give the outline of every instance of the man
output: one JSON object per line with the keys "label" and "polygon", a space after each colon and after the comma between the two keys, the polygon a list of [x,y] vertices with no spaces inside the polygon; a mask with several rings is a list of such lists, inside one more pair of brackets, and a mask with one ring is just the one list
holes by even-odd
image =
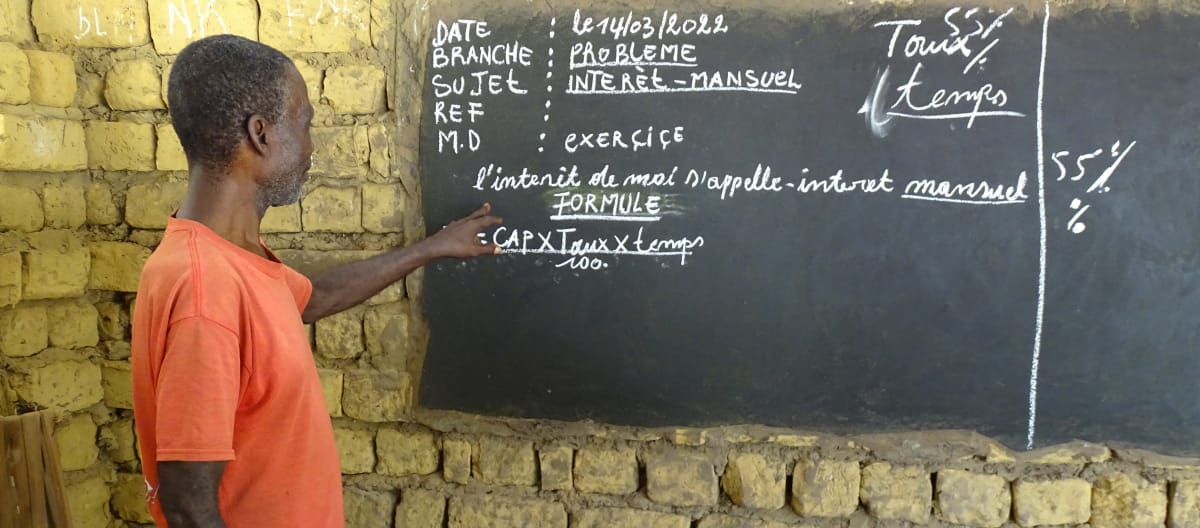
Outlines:
{"label": "man", "polygon": [[287,57],[270,47],[236,36],[221,35],[194,42],[179,54],[169,79],[169,107],[189,165],[189,190],[178,212],[170,218],[162,241],[143,269],[133,324],[134,409],[151,512],[158,524],[173,527],[339,527],[343,525],[341,477],[331,424],[303,324],[354,306],[426,263],[441,257],[469,258],[501,251],[479,239],[480,232],[499,223],[486,206],[415,245],[308,277],[281,264],[259,238],[259,224],[268,207],[294,203],[300,198],[314,147],[309,133],[313,112],[301,74]]}

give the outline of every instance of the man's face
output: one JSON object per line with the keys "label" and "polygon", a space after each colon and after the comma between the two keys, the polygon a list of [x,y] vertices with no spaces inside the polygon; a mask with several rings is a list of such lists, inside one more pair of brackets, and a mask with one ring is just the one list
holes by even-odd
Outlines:
{"label": "man's face", "polygon": [[284,113],[272,127],[275,132],[276,143],[267,162],[266,173],[259,187],[259,202],[271,207],[292,204],[300,199],[307,172],[311,167],[314,147],[312,141],[310,131],[314,110],[308,99],[306,86],[300,74],[293,66],[288,74],[286,95],[287,100]]}

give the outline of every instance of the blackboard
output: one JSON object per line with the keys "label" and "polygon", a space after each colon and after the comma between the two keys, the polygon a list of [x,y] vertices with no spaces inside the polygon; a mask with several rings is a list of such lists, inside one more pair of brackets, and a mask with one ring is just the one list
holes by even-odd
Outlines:
{"label": "blackboard", "polygon": [[420,385],[420,406],[495,415],[649,426],[774,425],[843,433],[967,427],[1023,449],[1076,438],[1200,454],[1200,105],[1200,15],[1163,7],[1133,12],[1109,7],[1058,12],[1046,5],[779,7],[775,4],[655,7],[530,6],[434,11],[425,74],[420,160],[424,216],[430,231],[488,201],[506,223],[486,237],[507,249],[499,258],[437,263],[425,275],[423,307],[431,332]]}

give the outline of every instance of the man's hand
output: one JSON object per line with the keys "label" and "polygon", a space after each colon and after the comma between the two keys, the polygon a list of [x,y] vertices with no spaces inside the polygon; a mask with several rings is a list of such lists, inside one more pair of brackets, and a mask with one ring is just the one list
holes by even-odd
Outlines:
{"label": "man's hand", "polygon": [[490,204],[486,204],[466,217],[454,221],[444,227],[440,231],[426,239],[427,248],[431,254],[438,257],[471,258],[483,255],[501,253],[501,248],[495,244],[486,242],[480,235],[484,230],[502,223],[502,219],[489,215],[491,209]]}

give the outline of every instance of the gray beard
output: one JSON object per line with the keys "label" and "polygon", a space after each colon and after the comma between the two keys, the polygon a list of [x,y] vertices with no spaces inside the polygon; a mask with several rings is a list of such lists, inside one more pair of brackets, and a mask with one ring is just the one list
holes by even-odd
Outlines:
{"label": "gray beard", "polygon": [[285,206],[295,203],[300,199],[303,193],[303,177],[290,175],[273,178],[266,186],[259,187],[257,201],[260,208],[264,210],[269,207]]}

